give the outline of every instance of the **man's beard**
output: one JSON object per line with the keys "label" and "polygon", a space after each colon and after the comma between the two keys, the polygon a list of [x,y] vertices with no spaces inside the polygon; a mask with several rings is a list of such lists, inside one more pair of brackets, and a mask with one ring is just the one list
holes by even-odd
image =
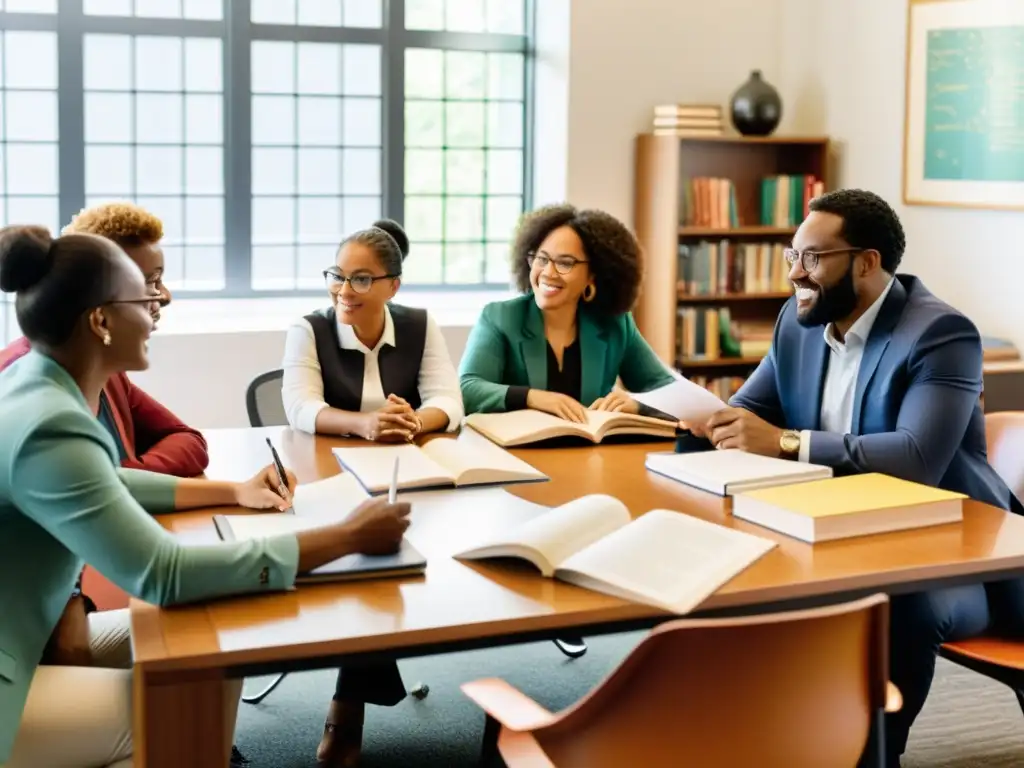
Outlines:
{"label": "man's beard", "polygon": [[853,259],[845,274],[834,285],[827,287],[817,286],[817,297],[809,309],[804,314],[797,313],[798,323],[806,327],[822,326],[846,318],[855,310],[857,303],[857,296],[854,285],[853,272]]}

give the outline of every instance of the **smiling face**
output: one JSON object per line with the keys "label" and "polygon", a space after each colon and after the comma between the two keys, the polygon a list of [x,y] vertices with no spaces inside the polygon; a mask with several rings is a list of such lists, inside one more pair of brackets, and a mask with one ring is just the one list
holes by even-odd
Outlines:
{"label": "smiling face", "polygon": [[372,325],[382,318],[385,304],[393,298],[400,284],[400,279],[386,277],[386,273],[374,248],[355,241],[349,241],[339,250],[334,268],[328,271],[326,279],[329,291],[339,322],[358,327]]}
{"label": "smiling face", "polygon": [[569,226],[562,226],[551,231],[544,239],[533,255],[530,274],[530,282],[537,306],[542,310],[555,310],[578,303],[586,288],[593,280],[581,240],[576,232]]}
{"label": "smiling face", "polygon": [[797,308],[797,320],[804,326],[816,326],[844,320],[855,311],[858,301],[858,286],[854,268],[859,251],[842,238],[843,219],[835,214],[812,211],[798,229],[793,241],[793,251],[798,255],[791,267],[789,277],[796,290]]}
{"label": "smiling face", "polygon": [[142,272],[149,292],[157,294],[161,297],[160,302],[156,304],[152,314],[154,323],[160,320],[161,308],[166,306],[172,301],[172,295],[163,282],[164,268],[164,254],[158,242],[136,245],[124,246],[123,250],[138,266]]}

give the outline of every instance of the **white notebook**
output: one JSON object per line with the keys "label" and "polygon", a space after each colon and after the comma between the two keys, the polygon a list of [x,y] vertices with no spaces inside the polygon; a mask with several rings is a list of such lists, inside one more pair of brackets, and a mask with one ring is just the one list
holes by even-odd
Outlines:
{"label": "white notebook", "polygon": [[510,453],[475,434],[456,439],[444,438],[433,439],[421,447],[413,445],[342,447],[333,449],[334,456],[343,468],[354,476],[370,494],[387,493],[391,484],[395,459],[399,459],[398,490],[420,490],[543,481],[549,479],[546,475]]}
{"label": "white notebook", "polygon": [[748,491],[776,486],[829,478],[833,475],[831,467],[803,462],[767,457],[734,449],[725,449],[685,453],[661,452],[649,453],[645,461],[646,468],[655,473],[697,488],[723,496],[729,496]]}
{"label": "white notebook", "polygon": [[545,576],[632,601],[648,604],[678,614],[688,613],[719,588],[775,546],[772,541],[669,510],[652,510],[634,520],[621,500],[605,495],[591,495],[576,499],[456,554],[456,558],[467,560],[507,557],[523,559],[533,564]]}

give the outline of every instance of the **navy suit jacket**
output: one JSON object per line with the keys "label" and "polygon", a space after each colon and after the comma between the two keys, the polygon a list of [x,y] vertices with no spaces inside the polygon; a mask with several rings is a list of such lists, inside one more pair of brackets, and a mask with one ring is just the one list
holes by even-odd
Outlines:
{"label": "navy suit jacket", "polygon": [[856,383],[852,423],[849,435],[820,431],[820,408],[830,352],[820,326],[805,328],[797,322],[795,299],[787,301],[777,321],[770,351],[730,403],[749,410],[776,426],[794,430],[811,430],[809,461],[833,467],[837,475],[878,472],[968,495],[972,498],[1024,515],[1024,508],[988,462],[984,418],[980,403],[983,353],[979,332],[970,320],[934,296],[915,276],[899,274],[880,310],[866,343]]}

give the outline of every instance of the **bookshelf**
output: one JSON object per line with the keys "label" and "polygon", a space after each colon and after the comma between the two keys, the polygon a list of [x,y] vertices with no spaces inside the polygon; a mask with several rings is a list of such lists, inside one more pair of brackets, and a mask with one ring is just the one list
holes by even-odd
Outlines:
{"label": "bookshelf", "polygon": [[[809,178],[830,190],[831,163],[829,139],[822,137],[687,137],[641,134],[636,139],[634,220],[636,234],[645,251],[646,265],[640,296],[633,313],[641,332],[661,359],[727,397],[760,361],[766,343],[762,332],[773,324],[791,289],[786,278],[788,268],[780,254],[799,226],[812,187]],[[732,333],[715,333],[716,326],[739,330],[740,340]]]}

